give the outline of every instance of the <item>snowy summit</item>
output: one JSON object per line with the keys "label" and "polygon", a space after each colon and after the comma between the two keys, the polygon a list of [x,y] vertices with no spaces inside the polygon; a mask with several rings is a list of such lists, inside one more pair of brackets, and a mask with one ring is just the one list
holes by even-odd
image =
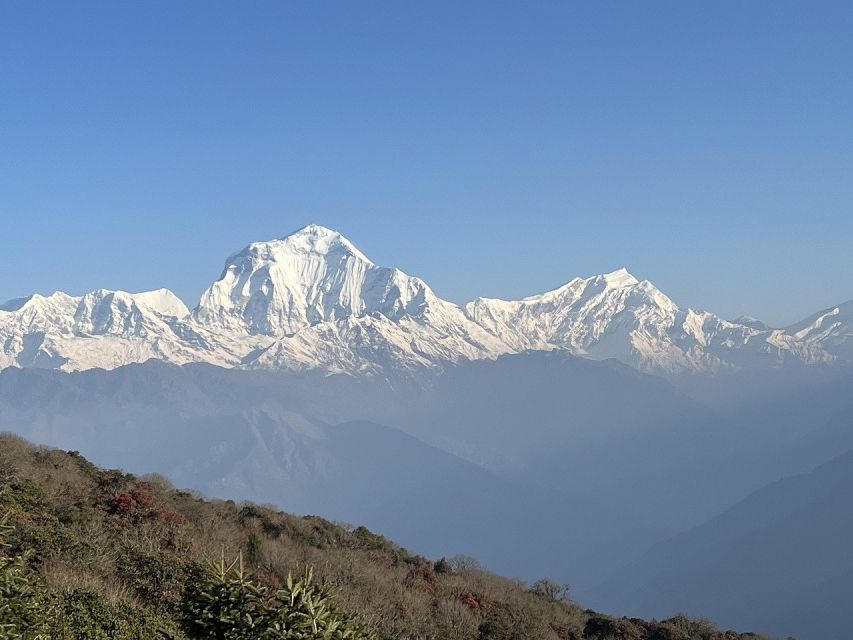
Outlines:
{"label": "snowy summit", "polygon": [[220,366],[277,370],[311,370],[358,375],[428,370],[463,359],[483,359],[520,351],[562,349],[579,356],[596,359],[614,358],[639,369],[667,373],[776,366],[790,360],[813,363],[853,357],[850,303],[823,312],[786,330],[772,329],[748,316],[729,322],[710,313],[681,308],[648,281],[636,279],[626,268],[587,278],[575,278],[555,290],[517,300],[477,299],[461,307],[438,297],[424,281],[394,268],[376,265],[342,234],[313,223],[281,239],[253,243],[227,259],[220,277],[206,289],[197,307],[191,311],[167,289],[135,294],[103,290],[76,297],[59,292],[46,297],[37,295],[0,304],[0,366],[60,368],[66,370],[115,367],[154,358],[174,363],[205,362]]}

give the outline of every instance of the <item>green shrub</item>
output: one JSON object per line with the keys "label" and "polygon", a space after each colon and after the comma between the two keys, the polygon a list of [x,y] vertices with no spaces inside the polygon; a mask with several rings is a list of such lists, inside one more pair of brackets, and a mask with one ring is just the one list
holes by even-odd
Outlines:
{"label": "green shrub", "polygon": [[52,596],[55,615],[51,624],[51,640],[164,640],[168,638],[177,640],[185,638],[177,626],[165,616],[160,616],[142,607],[125,602],[115,603],[109,601],[102,593],[87,589],[76,589]]}
{"label": "green shrub", "polygon": [[13,555],[8,553],[8,546],[4,539],[12,532],[8,513],[0,517],[0,640],[41,640],[47,638],[47,622],[50,611],[41,583],[28,566],[29,554]]}
{"label": "green shrub", "polygon": [[192,637],[215,640],[310,639],[325,640],[368,639],[372,638],[354,618],[337,610],[328,591],[314,582],[311,570],[307,571],[296,581],[289,574],[285,588],[274,590],[254,580],[245,572],[241,554],[230,564],[223,559],[210,565],[197,588],[186,593],[185,600],[186,630]]}
{"label": "green shrub", "polygon": [[3,490],[0,494],[0,505],[7,509],[29,512],[43,512],[49,510],[51,504],[43,487],[29,480],[15,480],[4,485]]}
{"label": "green shrub", "polygon": [[118,564],[119,574],[125,584],[133,588],[139,598],[157,609],[170,611],[177,609],[185,587],[186,571],[186,561],[170,552],[149,552],[127,549],[122,557],[122,561]]}

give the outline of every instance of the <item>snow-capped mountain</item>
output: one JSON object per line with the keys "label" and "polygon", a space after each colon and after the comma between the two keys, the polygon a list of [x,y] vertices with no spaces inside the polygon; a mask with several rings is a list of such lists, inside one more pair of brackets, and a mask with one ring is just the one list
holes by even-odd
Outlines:
{"label": "snow-capped mountain", "polygon": [[133,294],[121,291],[100,290],[77,297],[58,292],[48,296],[35,295],[0,305],[0,367],[10,366],[66,369],[113,368],[132,362],[139,362],[154,358],[180,363],[197,360],[199,351],[209,350],[209,344],[189,326],[180,322],[190,314],[185,305],[170,291],[163,289],[143,293]]}
{"label": "snow-capped mountain", "polygon": [[710,313],[681,308],[647,280],[639,281],[624,268],[613,272],[585,279],[576,278],[558,289],[517,301],[507,301],[482,298],[466,305],[466,314],[496,336],[501,336],[517,350],[551,348],[566,349],[575,354],[595,359],[614,358],[643,370],[671,372],[686,371],[712,371],[724,368],[780,364],[789,359],[811,362],[823,361],[828,357],[821,349],[798,342],[783,331],[726,321]]}
{"label": "snow-capped mountain", "polygon": [[395,322],[404,316],[426,318],[433,309],[446,306],[423,281],[395,269],[376,266],[342,235],[317,225],[310,225],[280,240],[253,243],[227,260],[225,268],[219,279],[206,290],[193,314],[195,319],[211,328],[280,337],[295,334],[300,330],[317,324],[378,313]]}
{"label": "snow-capped mountain", "polygon": [[787,328],[786,332],[795,339],[804,343],[824,350],[843,360],[853,360],[853,300],[840,305],[826,309],[798,323]]}
{"label": "snow-capped mountain", "polygon": [[424,281],[396,269],[376,265],[340,233],[312,224],[282,239],[253,243],[227,260],[222,274],[205,292],[192,312],[168,289],[136,294],[102,290],[78,297],[58,293],[15,300],[0,306],[0,366],[61,368],[66,370],[110,368],[154,358],[174,363],[206,362],[220,366],[280,370],[320,370],[330,373],[373,374],[429,370],[449,362],[490,358],[519,351],[561,349],[592,359],[614,358],[640,369],[668,373],[779,365],[789,360],[810,363],[829,361],[836,357],[851,358],[851,303],[825,312],[787,330],[771,329],[752,319],[729,322],[709,313],[680,308],[650,282],[637,280],[625,269],[589,278],[576,278],[556,290],[516,301],[480,298],[462,307],[438,297]]}
{"label": "snow-capped mountain", "polygon": [[331,372],[376,372],[390,368],[413,369],[464,358],[475,359],[506,352],[505,346],[465,316],[459,306],[438,298],[426,283],[395,268],[378,267],[340,234],[317,225],[310,225],[280,240],[254,243],[228,259],[222,275],[203,295],[192,315],[193,322],[218,335],[231,335],[258,344],[242,361],[246,367],[272,369],[321,369]]}

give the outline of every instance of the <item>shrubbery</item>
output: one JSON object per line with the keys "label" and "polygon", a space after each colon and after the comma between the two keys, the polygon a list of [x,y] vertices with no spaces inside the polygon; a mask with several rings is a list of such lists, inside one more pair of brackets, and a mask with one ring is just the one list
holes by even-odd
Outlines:
{"label": "shrubbery", "polygon": [[529,586],[488,573],[473,558],[462,556],[431,562],[362,527],[340,526],[316,516],[298,517],[264,507],[227,501],[204,501],[155,477],[142,480],[119,471],[99,470],[77,454],[32,447],[18,438],[0,436],[0,640],[512,640],[744,640],[745,635],[718,632],[711,624],[679,616],[660,623],[611,618],[585,611],[570,600],[568,588],[545,578]]}
{"label": "shrubbery", "polygon": [[185,597],[185,620],[188,631],[193,637],[221,640],[283,640],[313,638],[328,640],[372,640],[374,636],[365,630],[355,617],[340,611],[334,603],[329,590],[314,582],[312,569],[306,569],[296,581],[289,574],[283,587],[275,589],[252,579],[244,569],[242,555],[228,565],[223,558],[207,567],[199,583]]}
{"label": "shrubbery", "polygon": [[374,640],[354,616],[338,610],[328,589],[314,582],[312,569],[306,569],[296,581],[289,574],[283,587],[274,589],[252,579],[243,567],[242,556],[228,565],[223,559],[200,572],[188,588],[177,579],[182,569],[174,564],[164,573],[162,565],[152,558],[139,557],[127,570],[140,595],[150,602],[168,601],[177,591],[181,592],[178,623],[168,617],[127,602],[110,602],[102,593],[84,588],[51,594],[28,564],[31,554],[10,555],[5,539],[12,531],[7,512],[0,520],[0,545],[5,550],[0,555],[0,640],[131,640],[196,638],[200,640]]}
{"label": "shrubbery", "polygon": [[166,640],[182,640],[186,639],[176,622],[166,616],[160,615],[146,608],[127,602],[112,602],[102,593],[88,589],[75,589],[53,595],[53,614],[49,624],[51,632],[49,636],[52,640]]}
{"label": "shrubbery", "polygon": [[29,554],[15,555],[9,553],[9,545],[5,540],[13,529],[9,524],[9,514],[4,514],[0,519],[0,637],[4,640],[39,640],[49,637],[47,623],[50,612],[49,604],[37,576],[28,565]]}

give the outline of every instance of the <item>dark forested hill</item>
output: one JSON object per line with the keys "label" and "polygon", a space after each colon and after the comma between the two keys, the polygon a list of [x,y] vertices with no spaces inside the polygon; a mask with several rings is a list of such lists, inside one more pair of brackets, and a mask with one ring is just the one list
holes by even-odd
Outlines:
{"label": "dark forested hill", "polygon": [[[27,638],[141,640],[157,638],[240,638],[519,639],[734,640],[759,636],[716,631],[710,624],[680,616],[661,622],[610,618],[584,609],[571,601],[565,588],[546,579],[530,585],[491,574],[467,556],[431,562],[363,528],[338,525],[317,517],[299,517],[251,504],[203,499],[175,489],[160,476],[140,477],[96,467],[77,454],[35,447],[14,436],[0,436],[0,638]],[[533,539],[518,544],[537,544]]]}

